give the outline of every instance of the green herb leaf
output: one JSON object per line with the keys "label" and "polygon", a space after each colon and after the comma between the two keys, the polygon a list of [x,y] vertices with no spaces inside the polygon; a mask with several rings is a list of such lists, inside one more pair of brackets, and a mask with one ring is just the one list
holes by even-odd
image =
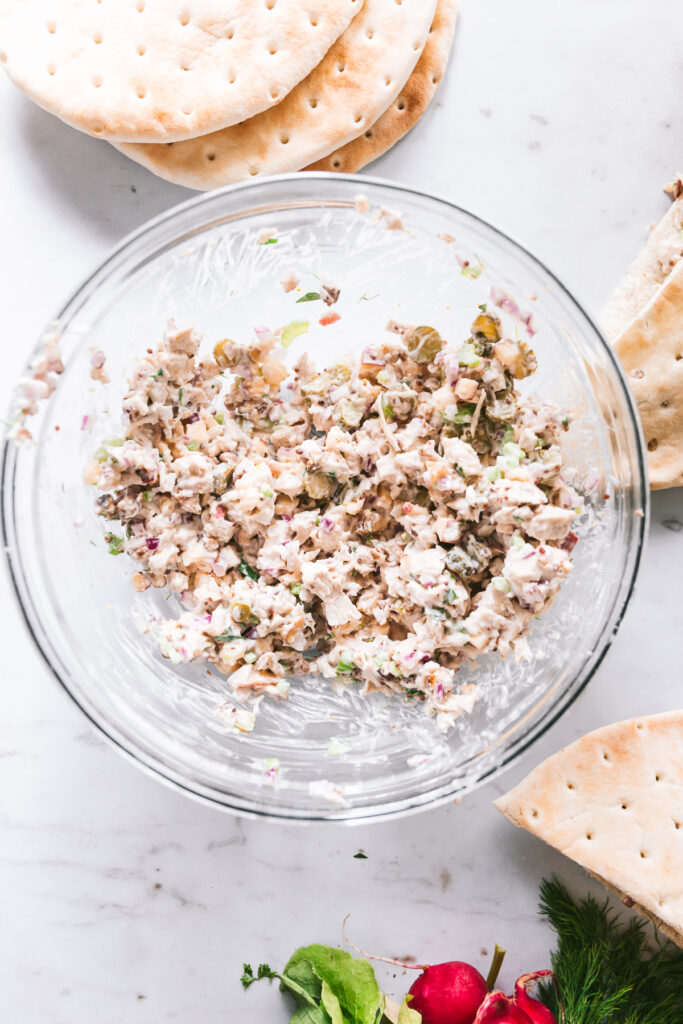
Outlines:
{"label": "green herb leaf", "polygon": [[361,850],[360,850],[355,854],[353,855],[354,859],[368,859],[367,855]]}
{"label": "green herb leaf", "polygon": [[259,573],[250,566],[243,560],[241,560],[238,567],[240,573],[244,576],[256,581],[259,579]]}
{"label": "green herb leaf", "polygon": [[321,991],[321,1002],[324,1009],[327,1013],[332,1024],[345,1024],[339,1000],[337,996],[330,986],[327,981],[323,980]]}
{"label": "green herb leaf", "polygon": [[178,389],[178,400],[179,406],[182,402],[183,390],[181,386]]}
{"label": "green herb leaf", "polygon": [[269,238],[261,241],[260,240],[258,244],[263,245],[269,245],[276,244],[278,240],[276,237],[271,237]]}
{"label": "green herb leaf", "polygon": [[225,643],[230,642],[235,640],[239,640],[243,639],[242,634],[234,634],[227,631],[223,633],[218,635],[213,638],[215,642]]}
{"label": "green herb leaf", "polygon": [[243,973],[241,978],[242,987],[246,989],[253,983],[264,978],[271,980],[279,978],[278,973],[272,970],[268,964],[259,964],[255,975],[250,964],[246,963],[243,966]]}
{"label": "green herb leaf", "polygon": [[557,949],[550,957],[558,983],[559,997],[552,985],[540,985],[537,996],[560,1018],[560,998],[564,1009],[563,1019],[569,1024],[680,1024],[683,986],[683,951],[667,942],[660,942],[652,955],[647,955],[648,943],[644,922],[633,919],[625,924],[609,907],[609,902],[599,903],[591,896],[575,902],[558,878],[554,876],[540,885],[540,909],[558,935]]}
{"label": "green herb leaf", "polygon": [[[347,951],[327,946],[313,945],[297,950],[282,973],[282,983],[293,991],[287,982],[291,980],[318,1004],[322,1003],[328,1015],[335,1004],[329,995],[335,995],[344,1024],[374,1024],[380,1003],[380,994],[373,968],[367,960],[353,958]],[[322,986],[326,986],[324,995]]]}
{"label": "green herb leaf", "polygon": [[297,304],[316,300],[320,300],[321,296],[318,292],[312,292],[307,292],[295,301]]}

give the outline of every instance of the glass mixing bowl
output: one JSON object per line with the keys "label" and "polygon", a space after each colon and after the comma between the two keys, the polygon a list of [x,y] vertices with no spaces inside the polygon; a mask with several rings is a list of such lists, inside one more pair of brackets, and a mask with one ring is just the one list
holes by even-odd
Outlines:
{"label": "glass mixing bowl", "polygon": [[[109,739],[139,763],[188,792],[233,811],[294,819],[378,819],[460,796],[509,765],[570,706],[592,675],[612,641],[633,588],[645,530],[647,494],[643,450],[634,408],[614,355],[579,305],[553,275],[525,250],[485,222],[449,202],[376,179],[315,174],[265,179],[200,196],[166,213],[127,238],[71,298],[49,330],[58,332],[65,366],[56,391],[29,423],[36,444],[5,444],[2,505],[5,540],[14,583],[29,627],[51,670],[76,703]],[[174,665],[160,656],[156,643],[138,627],[151,614],[171,615],[176,601],[163,591],[135,592],[130,582],[133,566],[107,552],[105,523],[94,514],[94,490],[83,483],[83,465],[103,439],[121,434],[121,398],[132,359],[160,340],[168,318],[198,324],[209,346],[224,335],[247,340],[256,324],[280,325],[294,319],[310,320],[310,328],[285,353],[290,361],[306,351],[323,364],[384,334],[388,319],[434,325],[452,341],[464,338],[479,304],[488,300],[493,285],[533,311],[538,372],[523,385],[571,412],[575,420],[566,438],[566,461],[577,468],[587,496],[571,575],[551,609],[532,625],[530,662],[487,655],[461,678],[479,684],[477,705],[446,734],[410,700],[336,692],[320,678],[293,682],[289,701],[263,700],[252,733],[231,733],[215,711],[230,698],[225,677],[203,665]],[[321,327],[319,306],[299,305],[278,283],[292,270],[313,291],[322,273],[341,286],[338,324]],[[90,377],[92,347],[106,352],[109,385],[92,382]],[[379,208],[401,211],[405,230],[390,230]],[[353,200],[361,189],[372,208],[363,213]],[[267,770],[267,759],[278,759],[280,770]]]}

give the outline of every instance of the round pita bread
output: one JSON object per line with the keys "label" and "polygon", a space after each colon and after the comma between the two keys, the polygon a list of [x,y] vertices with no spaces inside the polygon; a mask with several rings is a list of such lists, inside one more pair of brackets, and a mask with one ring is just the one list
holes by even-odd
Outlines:
{"label": "round pita bread", "polygon": [[280,104],[238,125],[194,139],[166,146],[138,144],[118,144],[120,150],[164,179],[199,190],[208,190],[257,175],[297,171],[366,131],[397,98],[422,53],[437,4],[435,0],[366,0],[363,8],[316,68]]}
{"label": "round pita bread", "polygon": [[183,0],[177,4],[162,0],[0,0],[0,59],[13,81],[37,103],[73,126],[103,139],[160,142],[190,138],[243,121],[279,102],[315,67],[360,9],[364,0]]}
{"label": "round pita bread", "polygon": [[366,132],[322,159],[308,166],[305,170],[354,173],[386,152],[417,124],[438,91],[450,54],[458,11],[458,0],[438,0],[436,12],[425,47],[415,68],[404,88],[395,101]]}
{"label": "round pita bread", "polygon": [[654,920],[670,938],[683,946],[683,719],[683,710],[625,721],[593,731],[544,761],[514,789],[494,802],[496,807],[509,819],[573,859],[610,888],[619,893],[625,903]]}

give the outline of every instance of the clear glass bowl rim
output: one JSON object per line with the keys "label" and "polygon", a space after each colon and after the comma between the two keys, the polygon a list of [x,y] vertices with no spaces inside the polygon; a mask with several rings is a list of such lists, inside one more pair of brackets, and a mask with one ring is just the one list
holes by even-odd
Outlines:
{"label": "clear glass bowl rim", "polygon": [[[547,275],[592,327],[619,380],[637,444],[637,480],[633,480],[642,500],[642,513],[634,544],[630,579],[615,600],[601,644],[579,684],[561,695],[552,713],[521,733],[494,768],[483,770],[467,789],[472,789],[498,776],[547,732],[572,705],[587,686],[609,650],[632,597],[642,558],[650,511],[650,497],[644,441],[637,410],[620,363],[614,351],[576,297],[539,258],[523,245],[491,222],[443,196],[381,177],[322,172],[297,172],[241,182],[198,195],[168,209],[126,235],[73,292],[46,327],[47,332],[55,322],[68,322],[99,288],[129,250],[161,227],[191,211],[202,209],[228,195],[257,193],[267,184],[308,181],[357,182],[360,192],[364,186],[379,187],[395,193],[399,209],[401,194],[429,201],[435,201],[477,222],[516,249]],[[284,809],[281,813],[219,800],[213,792],[188,783],[180,774],[136,748],[134,743],[116,734],[116,728],[88,710],[52,662],[50,640],[35,609],[22,598],[22,591],[30,596],[19,552],[10,541],[13,512],[14,474],[18,448],[6,435],[3,443],[0,488],[0,528],[12,586],[28,631],[51,674],[79,710],[117,751],[149,775],[201,803],[244,817],[293,822],[365,823],[400,817],[449,802],[456,794],[448,787],[392,802],[388,807],[337,813],[304,815]],[[39,339],[27,360],[26,367],[42,346]],[[174,243],[194,234],[196,230],[175,236]],[[198,230],[205,230],[212,222],[204,219]],[[252,212],[257,204],[248,203],[247,211]],[[220,221],[240,219],[233,215]]]}

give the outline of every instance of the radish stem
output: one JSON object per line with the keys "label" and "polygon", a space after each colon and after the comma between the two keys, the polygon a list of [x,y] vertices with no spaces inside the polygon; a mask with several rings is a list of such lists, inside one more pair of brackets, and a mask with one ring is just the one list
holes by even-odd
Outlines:
{"label": "radish stem", "polygon": [[342,930],[343,937],[347,944],[367,959],[375,960],[387,963],[410,970],[418,970],[422,971],[426,970],[429,965],[425,964],[409,964],[392,958],[384,957],[370,953],[362,949],[349,939],[346,933],[346,924],[351,914],[347,914],[343,921]]}
{"label": "radish stem", "polygon": [[492,991],[496,983],[506,953],[507,952],[496,944],[491,965],[486,979],[486,983],[490,991]]}

